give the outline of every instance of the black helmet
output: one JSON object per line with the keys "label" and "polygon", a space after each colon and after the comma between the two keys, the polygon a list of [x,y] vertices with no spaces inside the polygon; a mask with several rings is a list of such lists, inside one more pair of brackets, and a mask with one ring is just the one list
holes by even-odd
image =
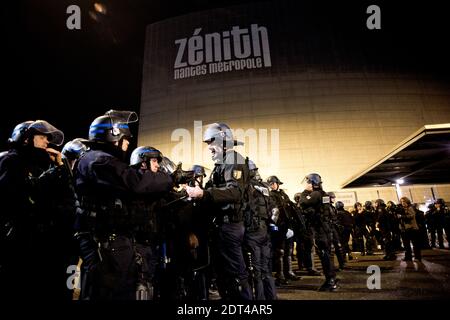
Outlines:
{"label": "black helmet", "polygon": [[130,165],[132,166],[139,165],[143,162],[146,162],[151,160],[149,159],[156,158],[160,163],[162,160],[162,153],[158,150],[150,146],[143,146],[136,148],[132,153],[130,159]]}
{"label": "black helmet", "polygon": [[206,177],[205,169],[206,168],[200,165],[194,165],[188,170],[194,172],[195,177],[200,177],[198,176]]}
{"label": "black helmet", "polygon": [[372,202],[370,201],[366,201],[364,205],[365,208],[371,208],[372,206]]}
{"label": "black helmet", "polygon": [[208,127],[205,131],[203,137],[203,141],[207,143],[211,142],[215,140],[220,140],[224,142],[225,143],[233,143],[232,146],[243,145],[243,143],[236,140],[234,140],[233,134],[230,128],[227,124],[221,123],[215,123],[208,125]]}
{"label": "black helmet", "polygon": [[376,201],[375,199],[375,203],[378,207],[385,208],[386,206],[386,202],[385,204],[383,199],[377,199]]}
{"label": "black helmet", "polygon": [[252,160],[248,160],[248,167],[250,171],[257,170],[258,170],[257,166],[256,165]]}
{"label": "black helmet", "polygon": [[34,122],[32,121],[26,121],[19,124],[14,128],[10,138],[8,140],[9,143],[22,143],[25,141],[26,137],[26,135],[25,134],[28,129],[28,127]]}
{"label": "black helmet", "polygon": [[276,184],[280,185],[284,183],[280,181],[277,176],[269,176],[266,181],[268,181],[266,182],[270,184],[273,183],[278,183]]}
{"label": "black helmet", "polygon": [[138,117],[136,113],[131,111],[121,111],[111,110],[107,112],[106,111],[105,115],[98,117],[91,123],[89,130],[89,140],[112,143],[120,140],[125,137],[132,137],[128,124],[133,123],[138,121]]}
{"label": "black helmet", "polygon": [[8,141],[11,143],[24,143],[25,139],[39,134],[47,136],[49,143],[59,146],[64,142],[64,136],[63,132],[44,120],[37,120],[35,121],[28,121],[18,124],[14,129],[11,137]]}
{"label": "black helmet", "polygon": [[444,199],[440,198],[436,200],[435,203],[435,204],[439,204],[443,206],[445,206],[445,202]]}
{"label": "black helmet", "polygon": [[335,205],[336,209],[337,209],[339,210],[344,208],[344,203],[340,201],[337,201]]}
{"label": "black helmet", "polygon": [[79,158],[82,154],[88,150],[88,147],[86,146],[87,140],[81,138],[77,138],[73,140],[68,142],[64,145],[64,146],[62,150],[62,156],[70,160],[75,160]]}
{"label": "black helmet", "polygon": [[315,173],[311,173],[306,176],[305,177],[302,182],[302,184],[305,180],[308,183],[312,184],[312,185],[317,187],[321,186],[322,182],[321,177],[319,174]]}

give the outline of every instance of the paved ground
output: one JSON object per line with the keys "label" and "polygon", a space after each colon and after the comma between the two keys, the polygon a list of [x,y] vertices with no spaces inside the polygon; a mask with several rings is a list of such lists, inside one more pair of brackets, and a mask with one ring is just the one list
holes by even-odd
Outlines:
{"label": "paved ground", "polygon": [[[335,292],[317,292],[325,278],[307,276],[302,272],[297,272],[302,277],[299,281],[295,281],[288,285],[278,288],[278,295],[281,300],[379,300],[449,299],[450,295],[450,250],[433,249],[435,250],[424,250],[422,262],[405,262],[401,260],[405,254],[398,254],[396,261],[383,261],[381,252],[371,256],[361,256],[357,255],[357,259],[348,262],[348,269],[338,272],[339,284],[339,290]],[[367,268],[371,265],[376,265],[380,267],[381,273],[381,289],[368,290],[367,285],[368,278],[372,273],[367,273]]]}

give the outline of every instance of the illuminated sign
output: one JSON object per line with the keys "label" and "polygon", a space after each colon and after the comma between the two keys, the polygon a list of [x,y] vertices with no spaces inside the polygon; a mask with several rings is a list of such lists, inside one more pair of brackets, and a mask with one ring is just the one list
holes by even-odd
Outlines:
{"label": "illuminated sign", "polygon": [[255,69],[272,66],[271,60],[267,28],[256,24],[251,24],[249,28],[241,28],[238,26],[234,26],[228,31],[201,34],[202,28],[196,28],[191,37],[174,40],[177,47],[177,52],[174,64],[174,80],[183,79],[202,75],[241,70]]}

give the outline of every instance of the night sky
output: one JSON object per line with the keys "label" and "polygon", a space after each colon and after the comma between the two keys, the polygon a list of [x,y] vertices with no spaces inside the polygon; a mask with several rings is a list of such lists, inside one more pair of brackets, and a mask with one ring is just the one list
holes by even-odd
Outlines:
{"label": "night sky", "polygon": [[[44,119],[64,131],[67,141],[77,137],[87,137],[89,124],[97,116],[112,108],[139,111],[140,102],[145,31],[145,25],[167,18],[195,11],[253,1],[215,1],[107,0],[102,1],[84,0],[36,0],[32,1],[9,1],[1,5],[1,64],[2,82],[1,99],[2,113],[0,131],[0,150],[6,149],[6,141],[15,125],[25,120]],[[407,58],[419,68],[432,70],[439,77],[448,77],[450,53],[447,48],[449,40],[448,11],[437,1],[428,1],[420,5],[415,2],[395,1],[396,5],[381,1],[333,1],[334,5],[319,4],[318,9],[333,12],[338,5],[343,24],[358,18],[364,26],[366,17],[365,8],[370,4],[379,4],[382,10],[382,30],[376,31],[379,37],[389,37],[388,43],[395,43],[393,50],[394,56],[396,48],[411,49]],[[81,7],[81,30],[70,31],[66,27],[66,8],[73,3]],[[95,1],[106,5],[107,14],[94,20],[89,14]]]}

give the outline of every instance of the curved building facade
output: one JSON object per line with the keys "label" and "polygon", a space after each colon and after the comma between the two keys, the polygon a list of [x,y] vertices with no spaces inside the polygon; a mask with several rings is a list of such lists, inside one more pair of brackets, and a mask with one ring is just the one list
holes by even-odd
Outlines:
{"label": "curved building facade", "polygon": [[[140,116],[139,144],[157,147],[175,161],[181,161],[188,166],[197,162],[209,168],[213,166],[205,146],[201,142],[202,126],[212,122],[226,122],[246,145],[237,149],[255,161],[263,177],[274,174],[282,180],[289,195],[299,191],[302,177],[311,172],[321,173],[325,190],[339,190],[342,183],[382,157],[407,136],[425,124],[450,122],[450,84],[447,77],[441,76],[438,71],[424,65],[419,54],[410,54],[416,44],[405,45],[395,32],[368,29],[366,25],[367,14],[364,7],[344,8],[325,8],[305,5],[298,1],[271,1],[193,13],[152,24],[147,27]],[[383,190],[381,195],[371,190],[358,190],[359,200],[371,200],[381,196],[388,200],[394,197],[396,192]],[[441,196],[445,197],[446,188],[441,188]]]}

